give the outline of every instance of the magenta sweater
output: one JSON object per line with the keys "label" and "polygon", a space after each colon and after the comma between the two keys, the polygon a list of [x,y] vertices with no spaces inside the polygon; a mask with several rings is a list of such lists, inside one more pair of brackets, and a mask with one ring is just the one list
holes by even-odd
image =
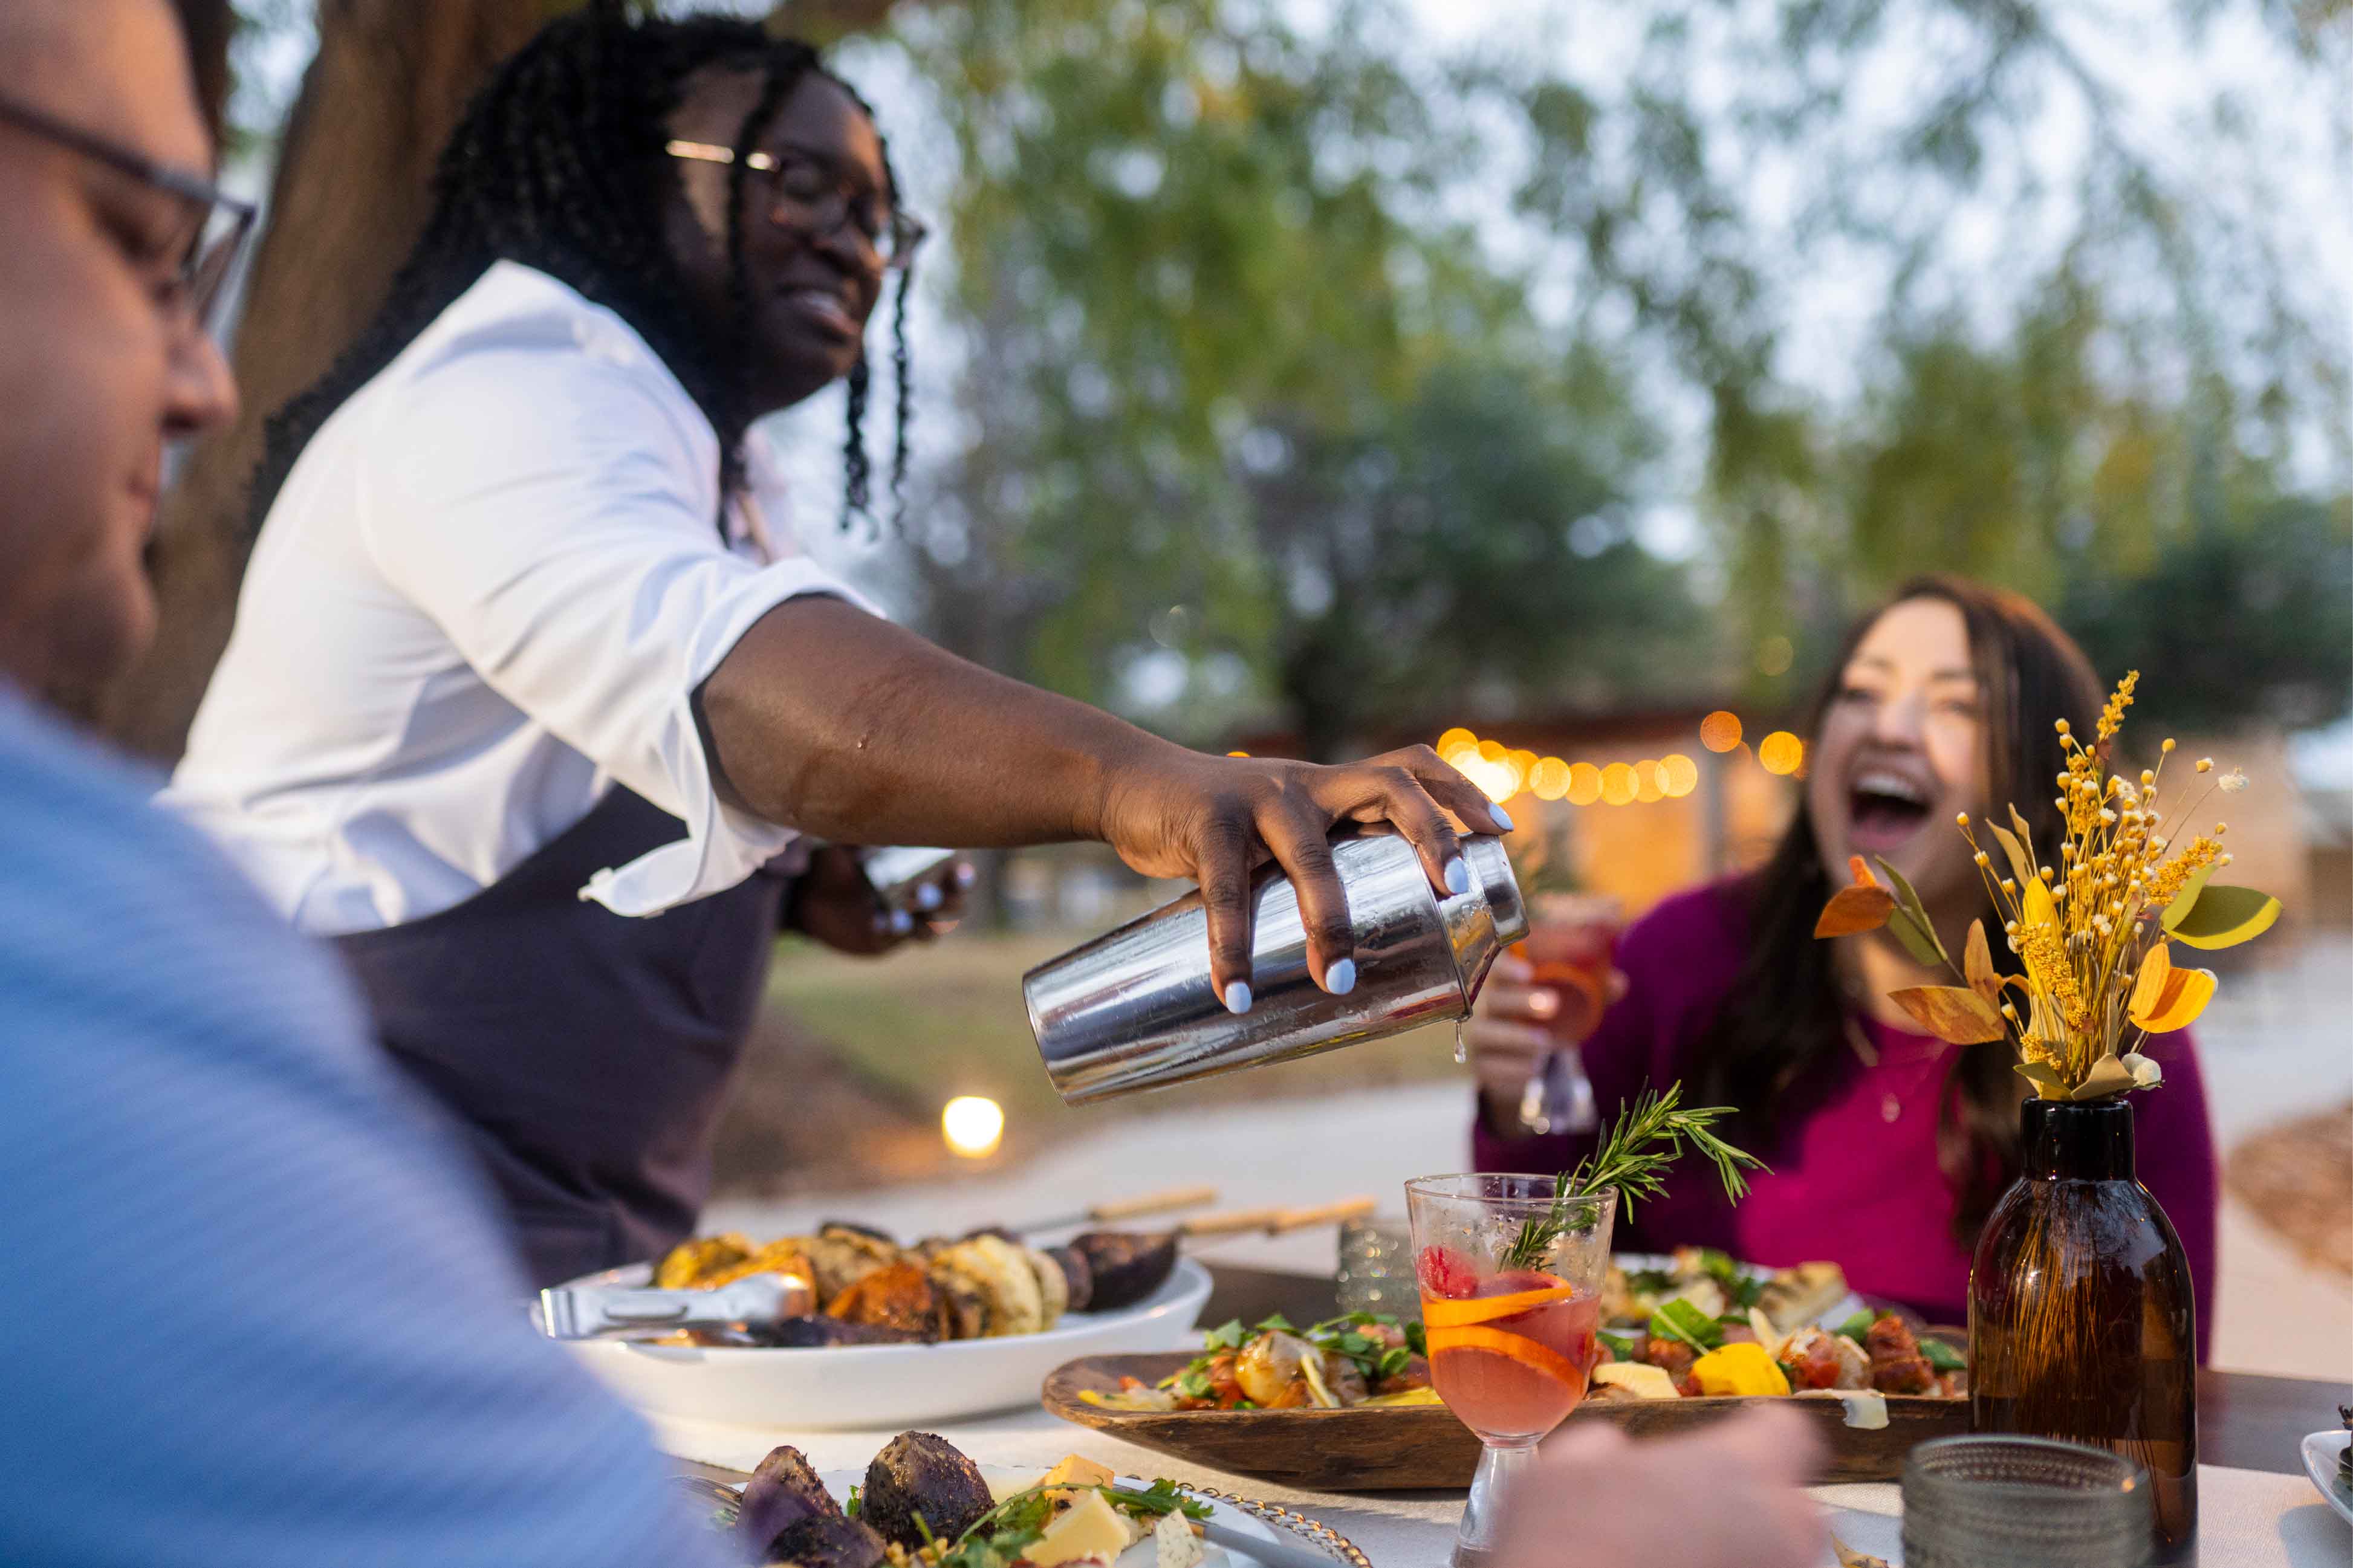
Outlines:
{"label": "magenta sweater", "polygon": [[[1867,1068],[1853,1051],[1839,1052],[1815,1110],[1760,1153],[1773,1168],[1736,1208],[1726,1202],[1712,1168],[1691,1157],[1671,1176],[1669,1194],[1617,1221],[1618,1251],[1664,1251],[1675,1245],[1715,1246],[1748,1261],[1777,1267],[1821,1258],[1841,1263],[1855,1290],[1910,1305],[1936,1323],[1965,1324],[1970,1254],[1952,1234],[1956,1201],[1938,1167],[1936,1147],[1938,1092],[1952,1048],[1931,1037],[1865,1021],[1880,1061]],[[1626,931],[1617,958],[1630,984],[1582,1051],[1605,1122],[1644,1087],[1693,1079],[1713,1016],[1736,979],[1747,947],[1747,915],[1735,883],[1717,883],[1670,899]],[[2164,1067],[2161,1087],[2134,1095],[2138,1175],[2177,1228],[2193,1275],[2200,1362],[2211,1341],[2219,1171],[2196,1055],[2187,1032],[2153,1038],[2147,1053]],[[1479,1171],[1549,1173],[1567,1169],[1594,1147],[1595,1136],[1504,1139],[1481,1118],[1473,1131],[1473,1160]]]}

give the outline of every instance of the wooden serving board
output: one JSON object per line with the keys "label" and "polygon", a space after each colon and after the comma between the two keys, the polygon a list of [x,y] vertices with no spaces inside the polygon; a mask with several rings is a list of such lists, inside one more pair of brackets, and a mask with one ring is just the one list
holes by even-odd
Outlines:
{"label": "wooden serving board", "polygon": [[[1117,1393],[1123,1375],[1153,1384],[1190,1363],[1189,1353],[1167,1352],[1082,1358],[1059,1367],[1043,1384],[1042,1404],[1060,1417],[1203,1466],[1307,1489],[1377,1490],[1469,1488],[1480,1455],[1479,1439],[1441,1405],[1242,1411],[1134,1412],[1103,1408],[1082,1400],[1082,1392]],[[1831,1458],[1820,1479],[1826,1481],[1897,1480],[1906,1453],[1919,1442],[1968,1432],[1968,1399],[1890,1395],[1887,1427],[1868,1431],[1846,1426],[1843,1403],[1821,1396],[1778,1400],[1813,1420]],[[1568,1422],[1609,1422],[1637,1437],[1686,1432],[1757,1402],[1749,1398],[1700,1397],[1582,1404]]]}

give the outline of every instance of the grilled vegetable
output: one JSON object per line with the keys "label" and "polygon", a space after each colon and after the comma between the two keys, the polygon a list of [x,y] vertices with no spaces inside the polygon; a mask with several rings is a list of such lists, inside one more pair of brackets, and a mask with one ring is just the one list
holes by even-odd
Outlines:
{"label": "grilled vegetable", "polygon": [[936,1435],[910,1432],[894,1438],[871,1463],[861,1496],[860,1519],[889,1542],[913,1551],[924,1542],[926,1531],[934,1538],[953,1541],[990,1511],[995,1503],[985,1479],[971,1460]]}
{"label": "grilled vegetable", "polygon": [[736,1516],[736,1532],[753,1552],[765,1551],[787,1529],[812,1519],[840,1516],[842,1512],[800,1450],[786,1445],[773,1449],[760,1463],[743,1490]]}
{"label": "grilled vegetable", "polygon": [[923,1343],[936,1337],[931,1332],[849,1322],[822,1316],[788,1319],[759,1330],[756,1343],[765,1348],[814,1349],[855,1345]]}
{"label": "grilled vegetable", "polygon": [[1114,1310],[1135,1305],[1151,1296],[1167,1280],[1174,1269],[1177,1255],[1177,1237],[1173,1233],[1158,1235],[1121,1232],[1092,1232],[1076,1237],[1069,1246],[1086,1261],[1092,1283],[1090,1310]]}
{"label": "grilled vegetable", "polygon": [[1046,1256],[1056,1264],[1064,1278],[1068,1311],[1082,1312],[1091,1310],[1093,1296],[1093,1274],[1083,1254],[1070,1247],[1046,1248]]}
{"label": "grilled vegetable", "polygon": [[837,1515],[807,1519],[779,1532],[756,1561],[769,1568],[876,1568],[885,1561],[888,1543],[864,1521]]}

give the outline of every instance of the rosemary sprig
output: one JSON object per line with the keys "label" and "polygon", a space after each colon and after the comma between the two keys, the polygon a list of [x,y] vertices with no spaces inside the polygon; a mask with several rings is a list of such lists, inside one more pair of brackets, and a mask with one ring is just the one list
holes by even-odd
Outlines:
{"label": "rosemary sprig", "polygon": [[1619,1118],[1594,1154],[1558,1178],[1553,1207],[1545,1217],[1528,1219],[1501,1262],[1504,1269],[1537,1268],[1567,1227],[1569,1201],[1615,1186],[1622,1209],[1630,1214],[1636,1201],[1659,1196],[1665,1192],[1665,1171],[1683,1155],[1686,1140],[1715,1163],[1727,1198],[1736,1203],[1748,1190],[1746,1169],[1768,1170],[1759,1159],[1725,1142],[1713,1131],[1713,1124],[1733,1114],[1732,1107],[1681,1108],[1678,1082],[1662,1092],[1646,1088],[1630,1109],[1621,1102]]}

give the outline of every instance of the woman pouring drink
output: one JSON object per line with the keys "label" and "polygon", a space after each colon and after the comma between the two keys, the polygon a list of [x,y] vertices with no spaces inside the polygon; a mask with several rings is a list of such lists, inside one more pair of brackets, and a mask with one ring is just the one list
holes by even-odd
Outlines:
{"label": "woman pouring drink", "polygon": [[855,868],[839,853],[795,865],[797,840],[987,847],[1096,838],[1144,874],[1198,879],[1208,910],[1213,984],[1233,1011],[1250,1009],[1249,878],[1271,858],[1298,884],[1315,982],[1336,994],[1355,984],[1345,904],[1326,841],[1339,825],[1387,823],[1411,841],[1435,889],[1464,884],[1454,835],[1509,826],[1472,786],[1422,747],[1342,768],[1202,755],[958,659],[881,619],[782,538],[783,504],[752,422],[847,380],[852,506],[864,504],[865,321],[895,276],[901,470],[905,448],[905,280],[923,228],[906,214],[871,111],[809,49],[732,17],[631,20],[611,2],[550,26],[476,100],[445,151],[427,230],[361,342],[275,419],[253,503],[261,528],[231,637],[166,799],[215,834],[296,925],[335,940],[369,997],[385,1047],[457,1118],[503,1199],[535,1284],[659,1254],[688,1233],[707,1188],[710,1129],[784,918],[852,947],[888,942]]}

